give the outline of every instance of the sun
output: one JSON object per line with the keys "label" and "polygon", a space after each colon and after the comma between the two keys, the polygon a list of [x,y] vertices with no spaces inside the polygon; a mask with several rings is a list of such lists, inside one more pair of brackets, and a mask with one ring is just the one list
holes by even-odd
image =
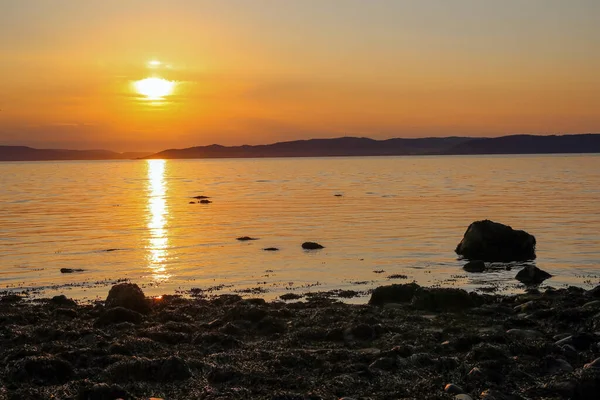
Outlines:
{"label": "sun", "polygon": [[172,94],[175,86],[175,82],[166,80],[165,79],[153,77],[154,78],[148,78],[134,82],[134,86],[136,91],[150,100],[160,100],[167,96]]}

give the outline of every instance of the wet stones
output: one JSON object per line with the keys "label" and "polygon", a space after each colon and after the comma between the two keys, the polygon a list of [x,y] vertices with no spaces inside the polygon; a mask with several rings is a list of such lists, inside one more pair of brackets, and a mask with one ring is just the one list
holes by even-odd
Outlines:
{"label": "wet stones", "polygon": [[167,358],[151,359],[140,357],[132,357],[110,365],[106,370],[106,374],[113,380],[117,382],[154,381],[167,382],[185,380],[192,376],[190,369],[186,362],[179,357],[174,356]]}
{"label": "wet stones", "polygon": [[97,327],[101,327],[125,322],[136,324],[140,323],[142,319],[142,315],[135,311],[122,307],[117,307],[106,310],[97,320],[94,325]]}
{"label": "wet stones", "polygon": [[35,356],[25,357],[7,366],[8,374],[13,381],[29,381],[34,383],[43,385],[56,384],[61,384],[70,380],[74,373],[72,365],[63,359],[50,355],[44,356]]}
{"label": "wet stones", "polygon": [[243,237],[239,237],[235,240],[242,241],[253,241],[258,240],[258,238],[254,238],[249,236],[241,236]]}
{"label": "wet stones", "polygon": [[59,295],[51,298],[49,302],[54,305],[60,306],[63,307],[74,307],[78,304],[73,300],[68,298],[64,295]]}
{"label": "wet stones", "polygon": [[322,249],[325,247],[320,244],[315,242],[305,242],[302,244],[302,248],[305,250],[315,250]]}
{"label": "wet stones", "polygon": [[264,248],[263,251],[272,252],[279,251],[279,248],[273,247],[267,247],[269,248]]}
{"label": "wet stones", "polygon": [[476,297],[461,289],[447,288],[433,288],[431,289],[422,289],[416,292],[414,297],[412,300],[412,304],[417,308],[432,311],[458,311],[477,306]]}
{"label": "wet stones", "polygon": [[548,278],[552,277],[552,275],[542,270],[535,266],[531,265],[526,265],[522,270],[518,272],[515,278],[521,282],[526,285],[538,285]]}
{"label": "wet stones", "polygon": [[511,329],[506,332],[507,336],[511,338],[522,340],[533,340],[543,338],[543,334],[539,332],[534,330],[520,329]]}
{"label": "wet stones", "polygon": [[132,399],[132,396],[125,390],[121,387],[117,385],[109,385],[105,383],[99,383],[89,387],[81,390],[78,395],[77,400],[108,400],[121,399],[125,400]]}
{"label": "wet stones", "polygon": [[469,260],[477,260],[493,262],[528,261],[536,258],[535,252],[536,238],[523,230],[515,230],[506,225],[488,220],[474,222],[470,225],[465,233],[463,238],[454,251]]}
{"label": "wet stones", "polygon": [[149,312],[150,308],[143,292],[137,284],[127,283],[122,283],[113,286],[110,290],[107,298],[105,302],[106,307],[110,308],[115,307],[122,307],[144,314]]}

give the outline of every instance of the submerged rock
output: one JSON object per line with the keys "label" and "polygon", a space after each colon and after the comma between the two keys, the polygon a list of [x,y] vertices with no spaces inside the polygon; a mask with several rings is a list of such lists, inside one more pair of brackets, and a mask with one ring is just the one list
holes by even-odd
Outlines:
{"label": "submerged rock", "polygon": [[137,284],[129,283],[122,283],[113,286],[110,290],[107,298],[105,302],[106,307],[110,308],[115,307],[123,307],[143,314],[149,312],[150,308],[143,292]]}
{"label": "submerged rock", "polygon": [[526,265],[522,270],[518,272],[515,278],[526,285],[536,285],[541,283],[548,278],[552,277],[552,275],[536,267],[531,265]]}
{"label": "submerged rock", "polygon": [[200,204],[211,204],[212,202],[212,201],[205,199],[201,200],[197,203]]}
{"label": "submerged rock", "polygon": [[265,251],[269,251],[271,252],[275,251],[279,251],[279,248],[273,247],[270,247],[262,249]]}
{"label": "submerged rock", "polygon": [[478,273],[479,272],[484,272],[486,268],[484,262],[480,260],[475,260],[469,262],[463,266],[463,269],[468,272]]}
{"label": "submerged rock", "polygon": [[520,230],[515,230],[508,226],[488,220],[474,222],[469,226],[462,239],[455,249],[456,253],[470,260],[479,260],[493,262],[525,261],[534,259],[536,258],[535,251],[536,242],[535,237],[524,231]]}
{"label": "submerged rock", "polygon": [[313,250],[322,249],[325,247],[315,242],[305,242],[302,244],[302,248],[306,250]]}

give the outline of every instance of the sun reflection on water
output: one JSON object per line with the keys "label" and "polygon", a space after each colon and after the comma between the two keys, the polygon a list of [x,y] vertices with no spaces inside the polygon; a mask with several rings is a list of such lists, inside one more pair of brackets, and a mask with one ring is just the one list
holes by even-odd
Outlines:
{"label": "sun reflection on water", "polygon": [[168,243],[169,245],[168,232],[166,226],[166,219],[168,212],[166,197],[167,186],[164,178],[166,162],[165,160],[147,160],[148,170],[148,227],[150,232],[148,248],[148,265],[155,281],[163,281],[167,280],[172,276],[167,272],[166,263],[168,256]]}

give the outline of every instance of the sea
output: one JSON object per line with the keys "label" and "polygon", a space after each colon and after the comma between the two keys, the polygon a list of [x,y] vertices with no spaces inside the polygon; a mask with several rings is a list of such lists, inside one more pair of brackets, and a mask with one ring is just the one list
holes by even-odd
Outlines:
{"label": "sea", "polygon": [[[537,260],[529,262],[554,275],[541,286],[590,288],[600,284],[600,155],[512,155],[508,156],[428,156],[169,160],[0,162],[0,291],[43,297],[63,294],[86,302],[104,298],[112,284],[126,280],[139,284],[147,295],[235,293],[275,300],[285,293],[301,294],[329,291],[351,302],[367,302],[369,290],[383,284],[416,282],[422,286],[453,287],[488,293],[517,293],[526,290],[514,277],[523,264],[492,264],[486,273],[466,273],[454,250],[471,222],[488,218],[531,233],[537,238]],[[319,242],[325,248],[308,252],[300,246],[307,241]],[[195,196],[208,196],[209,204],[199,204]],[[238,241],[244,235],[258,240]],[[82,271],[61,273],[64,268]],[[263,251],[272,246],[280,251]]]}

